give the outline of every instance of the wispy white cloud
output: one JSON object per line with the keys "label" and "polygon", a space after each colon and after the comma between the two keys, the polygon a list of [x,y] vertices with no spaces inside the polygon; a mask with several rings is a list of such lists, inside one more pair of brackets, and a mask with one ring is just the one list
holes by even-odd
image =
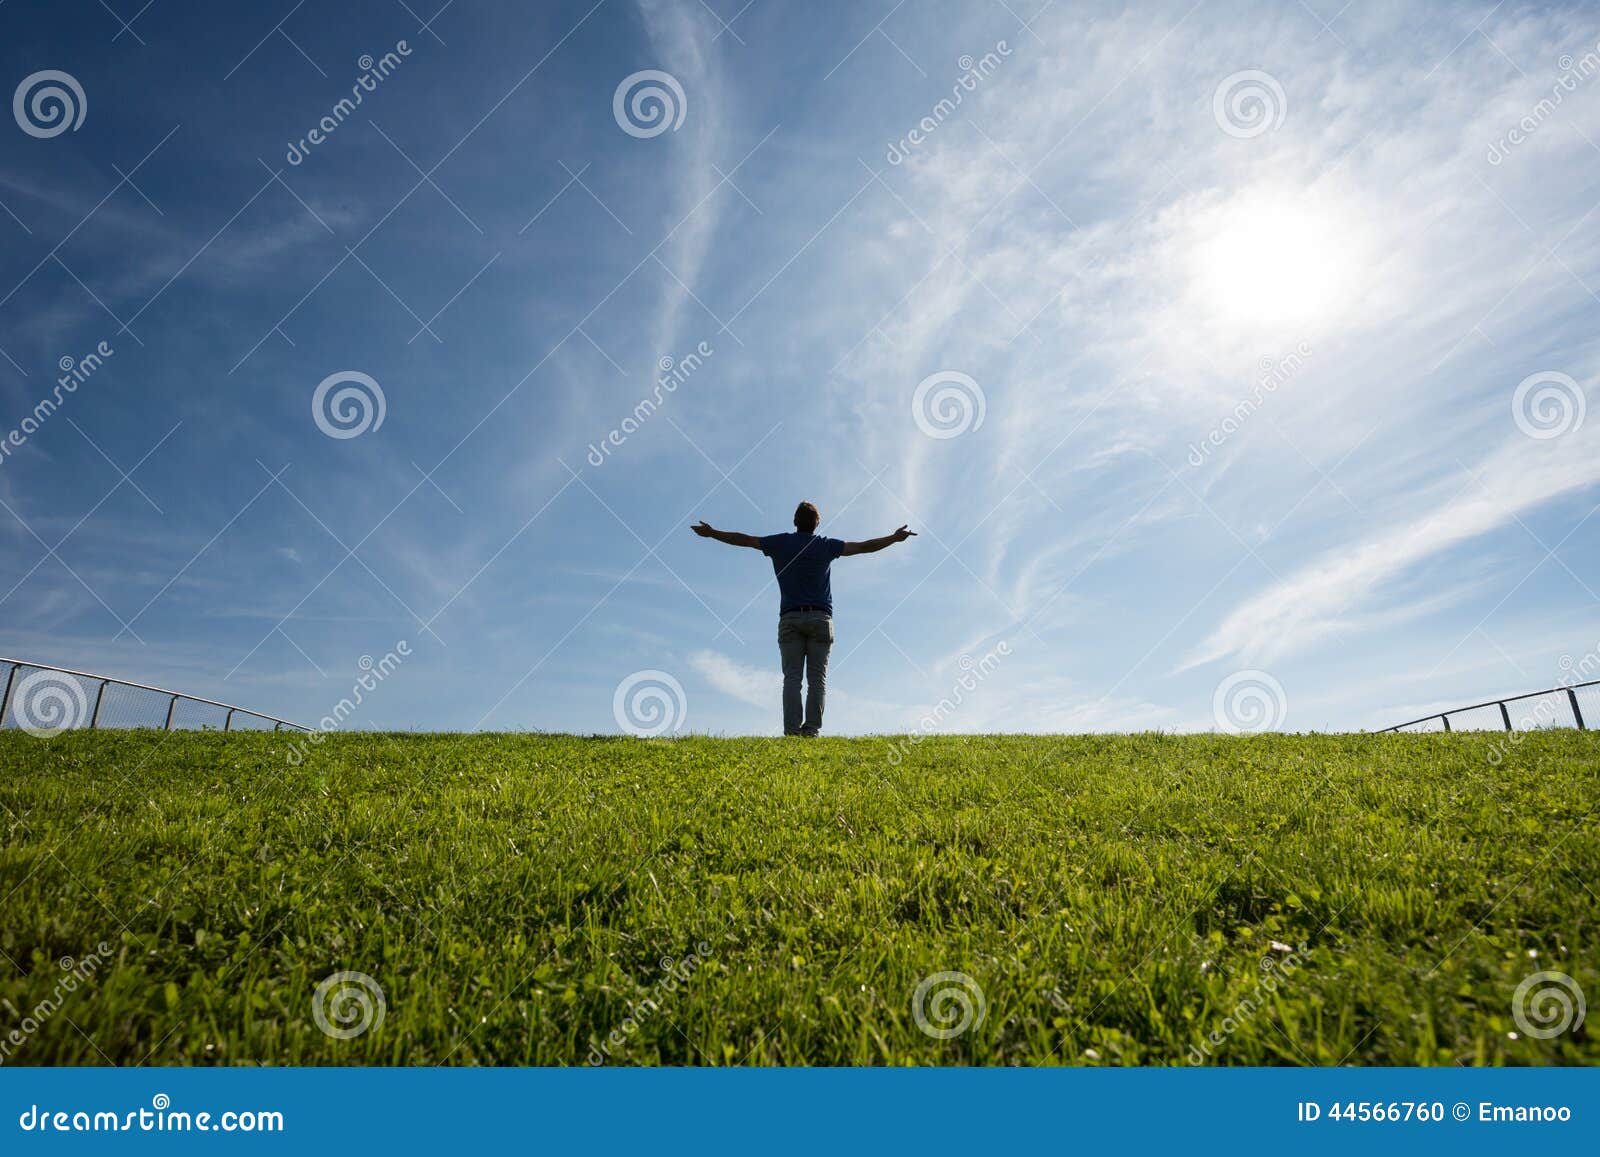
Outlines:
{"label": "wispy white cloud", "polygon": [[[705,8],[678,0],[637,0],[652,44],[662,59],[662,67],[681,83],[693,114],[678,131],[687,136],[687,147],[678,165],[678,184],[674,193],[672,219],[681,223],[659,255],[671,273],[663,272],[661,304],[650,328],[656,356],[677,356],[681,353],[679,327],[687,310],[698,310],[695,287],[717,228],[720,195],[733,195],[717,188],[720,181],[714,168],[721,148],[723,116],[729,104],[722,80],[720,61],[707,47],[716,28]],[[701,315],[709,328],[713,324],[708,316]]]}
{"label": "wispy white cloud", "polygon": [[[1323,553],[1290,576],[1254,596],[1230,612],[1187,660],[1187,667],[1237,654],[1247,662],[1271,659],[1309,645],[1346,626],[1359,624],[1358,614],[1383,598],[1385,584],[1434,556],[1513,522],[1525,513],[1561,495],[1600,482],[1600,440],[1589,427],[1552,441],[1536,441],[1513,432],[1513,440],[1476,470],[1457,474],[1458,493],[1435,510],[1390,524],[1350,545]],[[1425,601],[1410,607],[1420,613],[1428,607]]]}
{"label": "wispy white cloud", "polygon": [[780,702],[782,675],[772,668],[757,668],[740,662],[724,654],[708,650],[693,652],[688,658],[688,664],[718,691],[750,705],[771,710]]}

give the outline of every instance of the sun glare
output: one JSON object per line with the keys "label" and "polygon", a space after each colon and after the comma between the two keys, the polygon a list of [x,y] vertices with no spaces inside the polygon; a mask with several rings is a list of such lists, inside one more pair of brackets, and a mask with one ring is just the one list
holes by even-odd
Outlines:
{"label": "sun glare", "polygon": [[1218,318],[1237,324],[1308,324],[1329,322],[1352,301],[1358,257],[1352,222],[1344,215],[1301,195],[1264,193],[1237,197],[1195,222],[1196,232],[1191,250],[1191,290],[1197,303]]}

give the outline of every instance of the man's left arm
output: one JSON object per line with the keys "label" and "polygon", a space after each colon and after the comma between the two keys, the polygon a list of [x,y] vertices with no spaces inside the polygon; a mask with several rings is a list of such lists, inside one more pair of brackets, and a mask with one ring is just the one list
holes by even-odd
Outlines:
{"label": "man's left arm", "polygon": [[739,532],[716,530],[703,520],[690,528],[699,536],[713,538],[728,545],[761,550],[761,541],[759,537]]}

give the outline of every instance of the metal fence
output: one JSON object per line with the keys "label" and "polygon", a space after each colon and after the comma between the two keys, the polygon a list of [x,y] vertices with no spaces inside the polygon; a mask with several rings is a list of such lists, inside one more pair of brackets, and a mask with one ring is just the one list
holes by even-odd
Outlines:
{"label": "metal fence", "polygon": [[[1381,730],[1391,732],[1415,729],[1448,732],[1462,730],[1514,730],[1513,713],[1521,730],[1572,727],[1583,730],[1600,718],[1600,683],[1596,680],[1477,704],[1435,713]],[[1520,704],[1515,713],[1511,709],[1511,704]]]}
{"label": "metal fence", "polygon": [[0,729],[22,729],[41,735],[86,728],[147,728],[205,730],[313,730],[300,724],[227,703],[106,676],[36,662],[0,657],[0,680],[5,688],[0,703]]}

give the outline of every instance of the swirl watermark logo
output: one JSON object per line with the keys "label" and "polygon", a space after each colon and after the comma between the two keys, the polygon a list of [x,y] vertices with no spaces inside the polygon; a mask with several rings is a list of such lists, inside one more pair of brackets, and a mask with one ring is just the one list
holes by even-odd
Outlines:
{"label": "swirl watermark logo", "polygon": [[1512,396],[1511,407],[1515,424],[1524,434],[1537,440],[1549,440],[1580,429],[1586,414],[1586,396],[1581,386],[1569,375],[1555,371],[1542,371],[1528,376],[1519,383]]}
{"label": "swirl watermark logo", "polygon": [[1287,99],[1283,87],[1275,77],[1262,70],[1251,69],[1232,73],[1220,82],[1213,95],[1212,109],[1215,122],[1227,135],[1241,139],[1249,139],[1277,129],[1283,122],[1287,109]]}
{"label": "swirl watermark logo", "polygon": [[42,670],[26,675],[18,685],[15,694],[15,715],[19,728],[38,738],[50,738],[63,732],[83,725],[90,713],[86,693],[78,678],[53,671]]}
{"label": "swirl watermark logo", "polygon": [[323,378],[313,393],[311,407],[313,418],[320,431],[329,437],[342,440],[350,439],[380,428],[386,415],[386,397],[379,383],[369,375],[356,371],[342,371]]}
{"label": "swirl watermark logo", "polygon": [[1567,1032],[1575,1032],[1582,1026],[1586,1013],[1586,1002],[1581,988],[1573,977],[1558,971],[1540,971],[1523,979],[1515,989],[1512,999],[1512,1018],[1525,1036],[1546,1041]]}
{"label": "swirl watermark logo", "polygon": [[925,377],[914,390],[911,401],[911,412],[917,427],[927,436],[941,440],[950,439],[981,428],[986,412],[986,396],[979,384],[969,375],[958,371],[942,370]]}
{"label": "swirl watermark logo", "polygon": [[1281,683],[1271,674],[1260,670],[1250,669],[1232,673],[1218,684],[1213,695],[1213,716],[1218,727],[1229,734],[1236,735],[1255,733],[1272,729],[1280,725],[1287,714],[1287,696]]}
{"label": "swirl watermark logo", "polygon": [[317,985],[312,998],[312,1015],[317,1027],[329,1037],[340,1040],[349,1040],[381,1027],[386,1014],[386,996],[376,980],[367,974],[356,971],[341,971],[330,975]]}
{"label": "swirl watermark logo", "polygon": [[651,738],[667,733],[680,731],[686,721],[687,701],[683,687],[675,677],[664,671],[648,669],[631,674],[617,686],[613,699],[614,719],[623,731],[640,738]]}
{"label": "swirl watermark logo", "polygon": [[619,83],[613,95],[613,114],[618,126],[631,136],[642,139],[653,138],[669,130],[676,132],[685,119],[687,108],[686,95],[679,81],[672,75],[661,70],[650,69],[633,72]]}
{"label": "swirl watermark logo", "polygon": [[972,977],[962,972],[945,971],[928,975],[917,985],[912,998],[912,1018],[923,1033],[936,1040],[949,1040],[982,1026],[988,1012],[983,990]]}
{"label": "swirl watermark logo", "polygon": [[19,127],[27,134],[39,139],[53,138],[69,130],[75,131],[85,122],[87,111],[86,96],[79,82],[70,74],[57,70],[43,70],[26,77],[15,90],[13,102],[14,117]]}

